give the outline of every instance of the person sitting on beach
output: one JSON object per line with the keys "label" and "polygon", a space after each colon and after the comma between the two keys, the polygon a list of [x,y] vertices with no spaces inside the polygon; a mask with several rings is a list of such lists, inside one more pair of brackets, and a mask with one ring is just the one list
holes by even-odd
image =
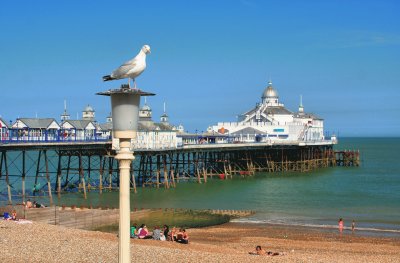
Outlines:
{"label": "person sitting on beach", "polygon": [[136,238],[137,236],[137,228],[136,224],[134,224],[131,226],[130,233],[130,237],[132,238]]}
{"label": "person sitting on beach", "polygon": [[26,208],[28,209],[33,207],[33,205],[31,201],[30,200],[29,198],[26,203]]}
{"label": "person sitting on beach", "polygon": [[148,235],[149,232],[146,225],[145,224],[139,233],[138,236],[139,239],[149,239],[153,237]]}
{"label": "person sitting on beach", "polygon": [[250,253],[248,254],[255,255],[266,255],[266,251],[261,248],[262,247],[258,245],[257,247],[256,245],[255,251],[248,252]]}
{"label": "person sitting on beach", "polygon": [[13,210],[11,214],[11,220],[12,220],[16,221],[17,219],[17,215],[16,210]]}
{"label": "person sitting on beach", "polygon": [[254,255],[263,255],[272,256],[283,255],[286,253],[280,252],[274,252],[268,251],[268,252],[261,248],[262,247],[258,245],[257,247],[256,245],[255,251],[249,252],[249,254]]}
{"label": "person sitting on beach", "polygon": [[176,241],[176,236],[177,232],[176,227],[173,227],[173,228],[168,235],[168,241]]}
{"label": "person sitting on beach", "polygon": [[154,226],[156,227],[154,228],[152,238],[155,240],[161,240],[161,233],[162,233],[158,226]]}
{"label": "person sitting on beach", "polygon": [[185,229],[180,229],[180,230],[177,234],[176,242],[178,242],[184,244],[188,244],[189,242],[189,237]]}
{"label": "person sitting on beach", "polygon": [[164,225],[163,228],[163,233],[165,238],[168,238],[169,234],[169,227],[166,225]]}

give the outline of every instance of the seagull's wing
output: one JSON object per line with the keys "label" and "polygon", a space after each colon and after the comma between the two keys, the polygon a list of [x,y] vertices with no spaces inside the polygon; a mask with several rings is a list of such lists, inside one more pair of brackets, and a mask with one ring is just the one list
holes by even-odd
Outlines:
{"label": "seagull's wing", "polygon": [[126,77],[126,75],[131,69],[135,67],[137,63],[136,58],[133,59],[126,62],[117,69],[112,72],[112,77],[117,78],[122,78]]}

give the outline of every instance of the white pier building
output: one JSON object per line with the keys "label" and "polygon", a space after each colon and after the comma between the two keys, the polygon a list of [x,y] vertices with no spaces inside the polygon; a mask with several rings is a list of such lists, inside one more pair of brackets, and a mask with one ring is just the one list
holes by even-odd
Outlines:
{"label": "white pier building", "polygon": [[284,104],[279,102],[278,92],[274,89],[270,80],[261,97],[261,102],[256,104],[256,107],[238,116],[237,122],[221,122],[216,125],[209,127],[208,132],[212,132],[223,135],[227,135],[234,142],[255,142],[294,141],[298,142],[305,141],[324,141],[324,123],[323,119],[311,113],[305,113],[301,100],[298,112],[293,112],[285,108]]}

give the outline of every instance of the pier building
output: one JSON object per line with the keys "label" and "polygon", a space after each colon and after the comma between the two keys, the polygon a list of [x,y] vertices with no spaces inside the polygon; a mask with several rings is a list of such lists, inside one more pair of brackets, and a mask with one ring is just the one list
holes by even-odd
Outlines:
{"label": "pier building", "polygon": [[219,134],[228,135],[233,141],[244,142],[290,141],[324,141],[323,123],[323,119],[311,113],[304,112],[304,108],[301,101],[298,112],[293,112],[287,109],[279,100],[278,92],[273,86],[271,81],[269,81],[261,96],[261,102],[257,103],[255,107],[238,116],[237,122],[220,122],[216,125],[212,126],[207,130],[210,132],[215,132]]}
{"label": "pier building", "polygon": [[8,140],[9,136],[9,127],[7,122],[0,117],[0,142],[6,140]]}

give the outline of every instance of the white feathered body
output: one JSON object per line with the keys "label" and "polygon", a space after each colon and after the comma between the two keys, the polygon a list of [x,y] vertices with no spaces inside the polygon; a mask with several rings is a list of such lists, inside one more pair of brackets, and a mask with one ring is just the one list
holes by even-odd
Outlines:
{"label": "white feathered body", "polygon": [[150,47],[146,45],[145,45],[136,56],[132,59],[126,62],[118,68],[111,73],[111,75],[104,76],[103,79],[105,81],[128,78],[133,79],[134,79],[140,75],[146,68],[146,54],[151,52],[150,51]]}

